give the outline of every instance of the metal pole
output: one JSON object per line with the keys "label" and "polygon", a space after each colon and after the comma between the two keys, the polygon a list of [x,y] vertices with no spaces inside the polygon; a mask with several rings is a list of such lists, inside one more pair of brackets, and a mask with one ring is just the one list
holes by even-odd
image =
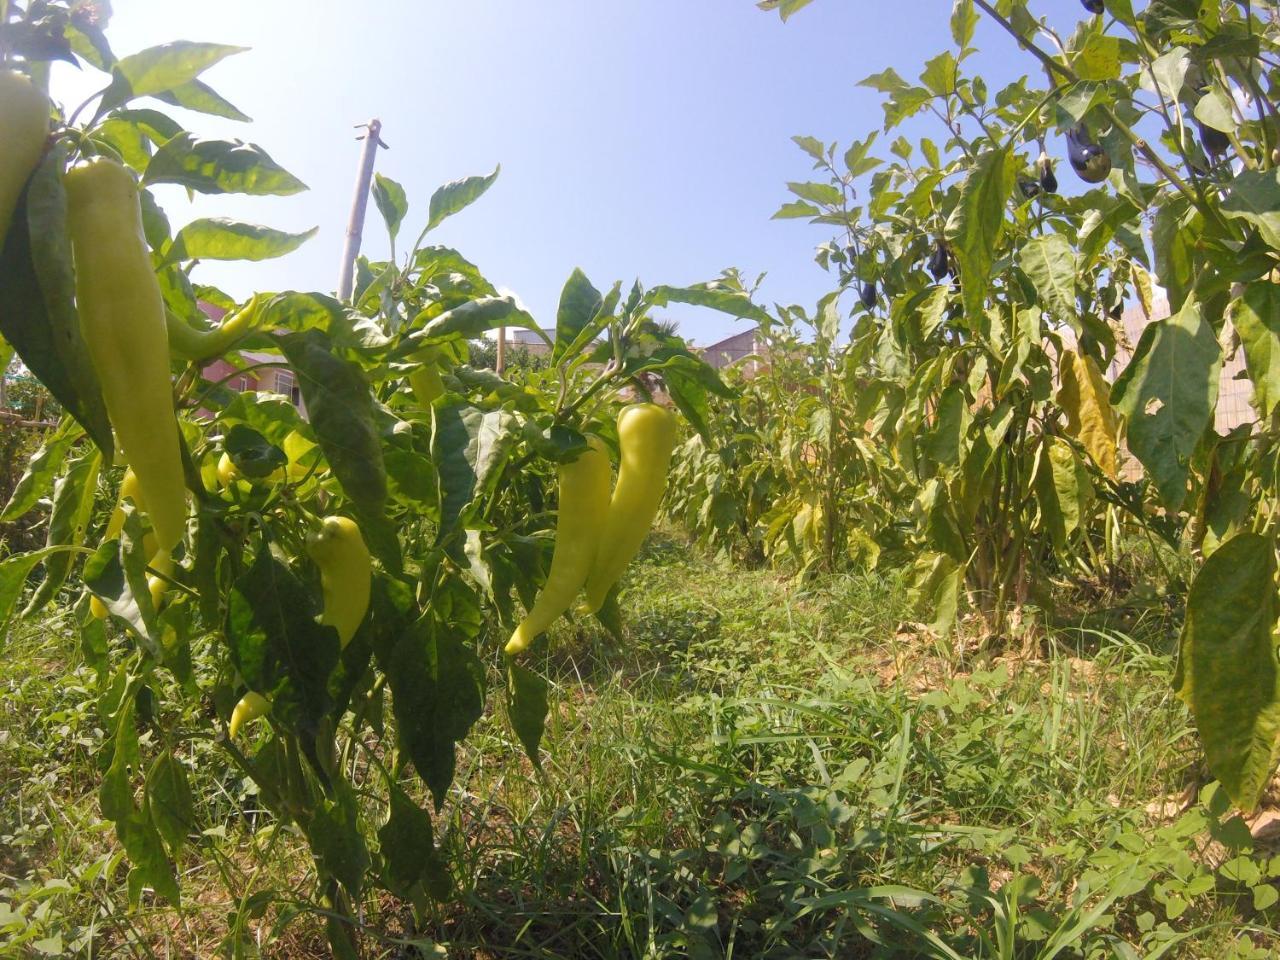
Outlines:
{"label": "metal pole", "polygon": [[506,326],[498,328],[498,335],[496,355],[496,370],[497,374],[502,375],[505,369]]}
{"label": "metal pole", "polygon": [[350,299],[353,291],[355,262],[360,250],[365,217],[378,146],[386,146],[380,140],[381,122],[375,117],[366,126],[366,134],[346,236],[342,258],[337,295],[339,300],[346,302]]}

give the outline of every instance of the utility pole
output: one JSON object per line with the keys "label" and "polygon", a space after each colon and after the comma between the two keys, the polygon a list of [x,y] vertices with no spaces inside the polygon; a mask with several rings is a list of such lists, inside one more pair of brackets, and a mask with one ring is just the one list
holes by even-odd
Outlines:
{"label": "utility pole", "polygon": [[361,158],[353,201],[346,234],[337,293],[339,301],[349,301],[353,291],[355,262],[360,250],[364,223],[378,147],[387,147],[380,137],[382,126],[379,119],[375,118],[363,125],[366,132],[362,138],[365,142]]}

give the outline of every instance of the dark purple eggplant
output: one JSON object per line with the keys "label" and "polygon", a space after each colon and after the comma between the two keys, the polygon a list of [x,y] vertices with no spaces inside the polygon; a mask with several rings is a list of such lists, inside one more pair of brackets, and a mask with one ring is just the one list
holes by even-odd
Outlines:
{"label": "dark purple eggplant", "polygon": [[1030,200],[1038,196],[1041,190],[1039,181],[1035,179],[1023,177],[1018,177],[1018,187],[1022,197],[1026,200]]}
{"label": "dark purple eggplant", "polygon": [[875,307],[877,300],[877,289],[874,281],[867,281],[861,286],[860,295],[860,300],[863,306],[869,310]]}
{"label": "dark purple eggplant", "polygon": [[1104,13],[1104,0],[1081,0],[1083,8],[1091,14],[1100,14]]}
{"label": "dark purple eggplant", "polygon": [[1039,185],[1042,192],[1050,194],[1056,193],[1058,189],[1058,182],[1054,170],[1052,161],[1046,153],[1042,152],[1037,163],[1039,174]]}
{"label": "dark purple eggplant", "polygon": [[946,244],[939,238],[927,264],[927,268],[935,281],[941,281],[948,273],[950,269],[949,254]]}
{"label": "dark purple eggplant", "polygon": [[1068,159],[1073,169],[1082,180],[1092,184],[1101,182],[1106,179],[1111,171],[1112,163],[1107,152],[1090,138],[1087,128],[1081,123],[1067,131]]}
{"label": "dark purple eggplant", "polygon": [[1231,147],[1231,142],[1227,134],[1215,128],[1197,122],[1200,139],[1206,153],[1215,158],[1225,155]]}

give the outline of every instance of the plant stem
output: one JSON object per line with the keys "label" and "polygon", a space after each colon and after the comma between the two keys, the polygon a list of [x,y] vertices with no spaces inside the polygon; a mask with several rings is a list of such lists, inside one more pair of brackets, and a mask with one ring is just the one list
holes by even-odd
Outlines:
{"label": "plant stem", "polygon": [[[1110,106],[1103,105],[1098,108],[1117,129],[1129,140],[1136,150],[1155,166],[1166,179],[1207,217],[1218,223],[1221,228],[1230,230],[1214,208],[1205,202],[1159,155],[1149,143],[1118,117]],[[1073,70],[1056,60],[1032,42],[1022,37],[1007,18],[1003,16],[986,0],[974,0],[975,4],[985,12],[1010,34],[1021,47],[1038,58],[1047,69],[1070,83],[1080,83],[1079,78]]]}

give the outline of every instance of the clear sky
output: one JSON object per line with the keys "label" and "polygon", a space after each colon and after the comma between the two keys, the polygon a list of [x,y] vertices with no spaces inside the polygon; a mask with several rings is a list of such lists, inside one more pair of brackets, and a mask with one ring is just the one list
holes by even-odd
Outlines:
{"label": "clear sky", "polygon": [[[711,279],[727,266],[768,273],[762,300],[812,305],[832,284],[811,258],[826,229],[770,217],[787,197],[785,181],[807,179],[811,163],[789,139],[796,133],[845,142],[882,124],[878,94],[855,83],[891,65],[913,80],[925,60],[949,46],[950,0],[820,0],[785,25],[747,0],[276,0],[117,0],[109,37],[118,56],[176,38],[250,46],[205,74],[206,81],[255,120],[249,125],[175,111],[189,128],[206,137],[237,137],[258,143],[312,189],[290,198],[195,197],[168,187],[162,197],[175,227],[198,216],[230,216],[293,231],[320,225],[320,235],[286,258],[252,265],[202,264],[195,277],[242,297],[255,290],[334,288],[359,151],[352,126],[377,115],[391,149],[380,153],[378,170],[404,184],[412,206],[402,233],[417,236],[431,191],[442,182],[503,167],[499,181],[479,203],[448,222],[433,235],[475,261],[496,286],[515,292],[543,324],[552,324],[561,286],[577,265],[603,290],[616,279],[681,285]],[[993,89],[1004,71],[1029,69],[1006,37],[984,24],[977,40]],[[738,322],[707,311],[672,306],[685,336],[704,345],[741,328]],[[88,67],[81,78],[64,69],[55,75],[55,93],[72,102],[102,78]],[[371,203],[364,250],[373,257],[386,256],[385,233]],[[1073,0],[1046,0],[1050,9]]]}

